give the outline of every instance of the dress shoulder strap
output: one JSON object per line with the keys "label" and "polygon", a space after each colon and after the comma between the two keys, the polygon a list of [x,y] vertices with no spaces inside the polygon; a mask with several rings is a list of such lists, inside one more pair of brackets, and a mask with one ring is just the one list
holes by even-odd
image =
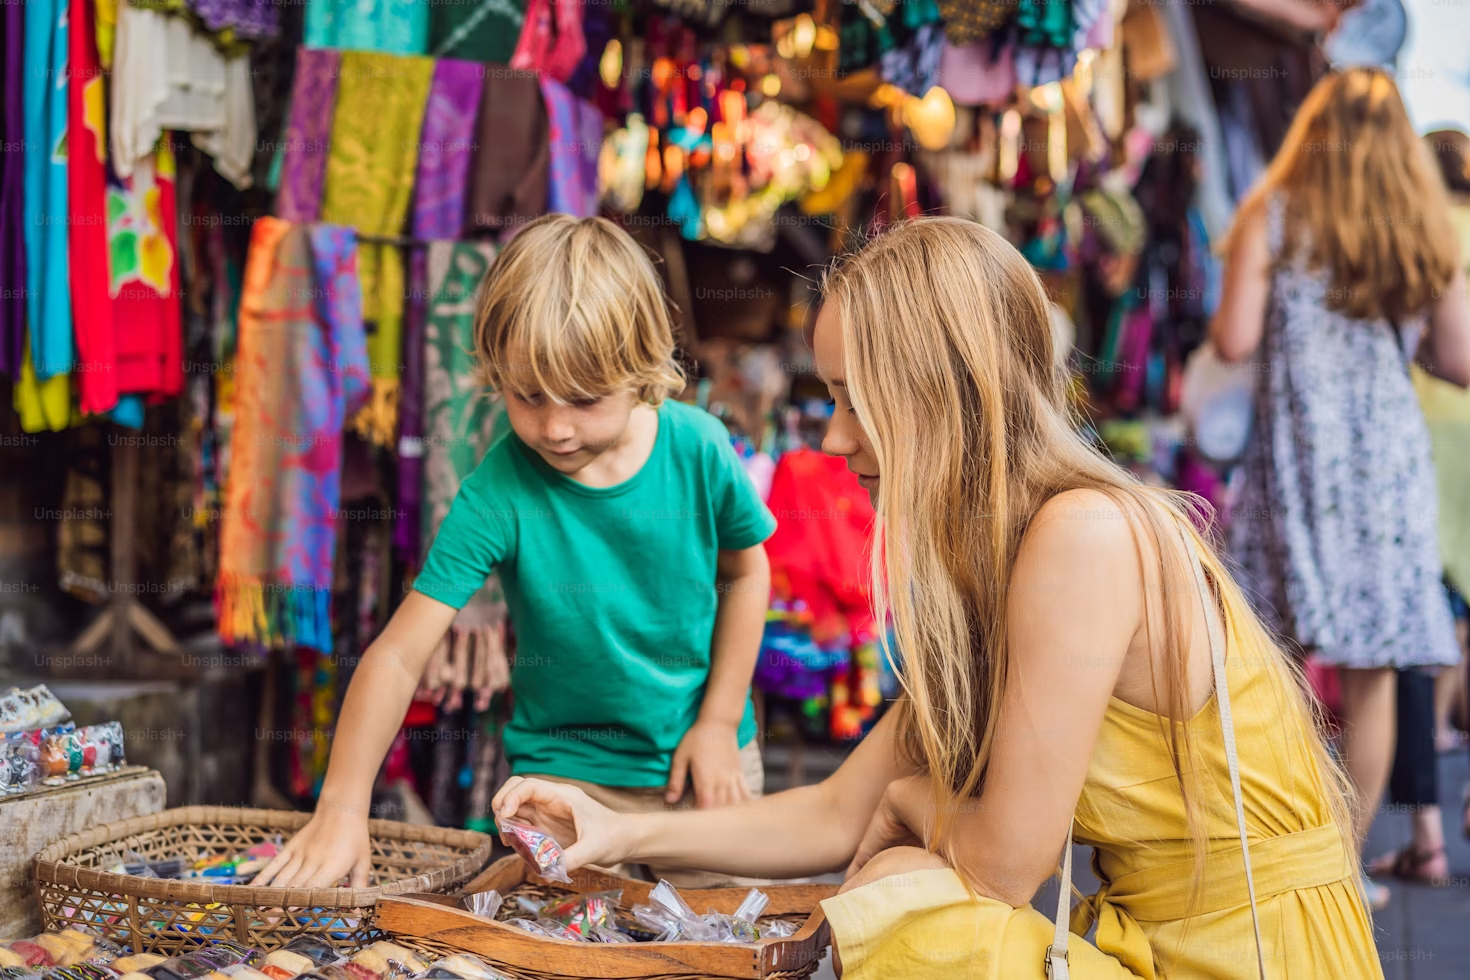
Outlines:
{"label": "dress shoulder strap", "polygon": [[[1222,609],[1212,599],[1216,594],[1208,581],[1193,537],[1181,528],[1181,534],[1190,559],[1196,585],[1207,623],[1216,700],[1223,732],[1224,745],[1234,801],[1244,869],[1251,910],[1260,980],[1267,980],[1259,913],[1255,894],[1229,688],[1226,673],[1226,639]],[[1073,829],[1069,826],[1062,862],[1061,878],[1052,944],[1046,953],[1046,973],[1049,980],[1070,980],[1067,958],[1071,894]]]}

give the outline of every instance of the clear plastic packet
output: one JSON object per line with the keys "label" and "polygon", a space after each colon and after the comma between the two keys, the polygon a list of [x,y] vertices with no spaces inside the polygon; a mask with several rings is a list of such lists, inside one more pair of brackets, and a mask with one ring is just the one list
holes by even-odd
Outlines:
{"label": "clear plastic packet", "polygon": [[4,737],[0,742],[0,794],[18,794],[30,791],[41,781],[40,748],[22,735]]}
{"label": "clear plastic packet", "polygon": [[270,976],[257,967],[244,963],[234,965],[224,968],[221,972],[235,980],[271,980]]}
{"label": "clear plastic packet", "polygon": [[40,980],[41,974],[29,968],[21,966],[0,966],[0,980]]}
{"label": "clear plastic packet", "polygon": [[759,927],[761,938],[765,939],[776,938],[785,938],[795,935],[797,928],[793,923],[783,920],[774,920]]}
{"label": "clear plastic packet", "polygon": [[581,942],[591,941],[576,930],[556,920],[543,918],[536,921],[536,925],[542,930],[543,934],[549,937]]}
{"label": "clear plastic packet", "polygon": [[631,912],[635,920],[653,935],[653,941],[661,941],[665,935],[677,935],[679,920],[661,908],[652,905],[640,904],[632,907]]}
{"label": "clear plastic packet", "polygon": [[113,961],[110,965],[112,969],[122,974],[140,972],[165,961],[166,957],[153,953],[138,953],[121,957]]}
{"label": "clear plastic packet", "polygon": [[203,959],[196,959],[193,954],[188,954],[172,958],[146,972],[153,975],[159,980],[167,980],[156,972],[166,970],[174,977],[180,977],[186,980],[196,980],[216,971],[217,967],[213,964]]}
{"label": "clear plastic packet", "polygon": [[[344,958],[332,944],[316,936],[308,935],[301,935],[282,946],[282,951],[287,951],[301,955],[312,961],[317,967],[338,963]],[[271,957],[267,956],[268,963]]]}
{"label": "clear plastic packet", "polygon": [[259,969],[274,980],[289,980],[293,977],[312,971],[317,965],[308,955],[288,949],[282,948],[267,953],[265,964]]}
{"label": "clear plastic packet", "polygon": [[509,843],[536,873],[544,879],[565,883],[572,883],[566,869],[564,855],[560,846],[549,834],[525,822],[512,818],[503,818],[498,821],[499,828],[505,835]]}
{"label": "clear plastic packet", "polygon": [[354,954],[346,965],[354,965],[368,970],[380,977],[403,978],[414,976],[425,971],[428,965],[420,955],[400,945],[387,941],[378,941]]}
{"label": "clear plastic packet", "polygon": [[614,926],[607,926],[591,925],[588,930],[587,937],[595,942],[612,943],[633,943],[637,941],[633,936]]}
{"label": "clear plastic packet", "polygon": [[711,912],[703,917],[706,924],[716,931],[721,942],[752,943],[759,941],[761,934],[756,922],[769,905],[769,897],[758,889],[752,888],[747,894],[733,915]]}
{"label": "clear plastic packet", "polygon": [[59,966],[48,969],[43,975],[43,980],[117,980],[119,974],[105,966],[91,963],[78,963],[67,966]]}
{"label": "clear plastic packet", "polygon": [[523,894],[515,896],[517,907],[533,919],[540,917],[542,910],[547,903],[543,901],[535,899]]}
{"label": "clear plastic packet", "polygon": [[422,976],[423,980],[440,980],[430,976],[436,969],[462,980],[507,980],[505,975],[491,967],[477,956],[467,953],[457,953],[435,963],[433,967]]}
{"label": "clear plastic packet", "polygon": [[504,920],[502,924],[515,928],[537,935],[544,935],[546,934],[536,921],[522,917],[515,917]]}
{"label": "clear plastic packet", "polygon": [[591,927],[611,928],[615,926],[615,908],[623,893],[620,889],[575,896],[558,903],[545,906],[540,917],[557,921],[585,936],[589,936]]}
{"label": "clear plastic packet", "polygon": [[650,892],[650,903],[675,921],[672,926],[657,941],[678,941],[707,942],[720,941],[722,930],[704,921],[702,917],[696,915],[674,886],[664,878]]}
{"label": "clear plastic packet", "polygon": [[487,891],[465,896],[463,901],[468,911],[475,915],[485,919],[493,921],[503,904],[503,898],[496,890],[492,889]]}

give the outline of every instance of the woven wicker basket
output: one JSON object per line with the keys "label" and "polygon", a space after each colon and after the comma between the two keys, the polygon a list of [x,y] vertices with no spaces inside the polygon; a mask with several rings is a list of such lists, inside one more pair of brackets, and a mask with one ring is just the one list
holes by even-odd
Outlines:
{"label": "woven wicker basket", "polygon": [[45,926],[49,931],[83,920],[134,951],[173,954],[217,938],[228,938],[269,951],[302,934],[318,935],[341,947],[353,947],[380,937],[372,922],[373,908],[381,895],[446,892],[468,881],[489,862],[492,838],[474,832],[375,820],[368,822],[373,852],[372,887],[305,889],[212,884],[199,880],[170,880],[109,873],[105,869],[128,859],[160,860],[178,856],[232,855],[275,836],[288,837],[311,819],[308,813],[221,807],[187,807],[104,825],[63,839],[40,851],[34,869]]}

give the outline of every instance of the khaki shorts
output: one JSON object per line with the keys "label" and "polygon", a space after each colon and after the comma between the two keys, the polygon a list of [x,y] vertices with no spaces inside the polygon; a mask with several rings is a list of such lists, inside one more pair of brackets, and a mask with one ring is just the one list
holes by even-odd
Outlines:
{"label": "khaki shorts", "polygon": [[[640,813],[692,809],[696,803],[692,788],[687,788],[679,803],[670,805],[664,800],[665,787],[623,787],[605,786],[563,777],[527,773],[531,777],[576,786],[597,802],[619,813]],[[662,866],[628,863],[605,869],[613,874],[649,881],[665,878],[679,888],[738,887],[770,884],[770,880],[742,878],[713,873],[682,870]],[[759,735],[740,750],[742,776],[752,798],[763,796],[764,774]]]}

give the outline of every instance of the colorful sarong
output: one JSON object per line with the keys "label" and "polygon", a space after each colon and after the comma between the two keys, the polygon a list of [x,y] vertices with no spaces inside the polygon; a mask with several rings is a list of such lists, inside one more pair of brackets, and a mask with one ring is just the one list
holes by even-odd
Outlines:
{"label": "colorful sarong", "polygon": [[118,384],[115,372],[116,340],[108,252],[106,152],[104,78],[95,43],[91,0],[70,0],[69,44],[71,72],[69,91],[68,176],[70,206],[76,218],[71,227],[70,252],[70,283],[75,314],[75,338],[80,365],[76,380],[82,413],[103,413],[111,410],[118,400]]}
{"label": "colorful sarong", "polygon": [[307,0],[305,21],[305,44],[310,47],[335,48],[406,55],[421,55],[427,51],[430,4],[419,0]]}
{"label": "colorful sarong", "polygon": [[24,109],[25,123],[25,233],[27,260],[27,308],[32,360],[36,378],[42,380],[70,371],[74,354],[67,253],[69,223],[66,148],[68,113],[68,0],[33,0],[25,5]]}
{"label": "colorful sarong", "polygon": [[475,127],[483,89],[484,65],[447,59],[436,61],[423,121],[412,222],[412,236],[422,239],[457,239],[463,230],[466,182],[475,147]]}
{"label": "colorful sarong", "polygon": [[108,186],[108,228],[113,316],[116,327],[116,385],[118,392],[149,396],[154,400],[183,392],[182,323],[177,252],[176,165],[170,141],[166,135],[152,155],[139,160],[130,178]]}
{"label": "colorful sarong", "polygon": [[287,222],[310,223],[319,220],[341,58],[339,51],[327,49],[298,48],[279,189],[275,204],[276,215]]}
{"label": "colorful sarong", "polygon": [[[26,309],[26,281],[24,216],[25,152],[0,153],[0,374],[14,379],[19,376],[23,357]],[[9,2],[0,11],[0,52],[4,53],[0,67],[0,125],[0,138],[9,146],[24,146],[25,122],[23,103],[24,40],[23,5]]]}
{"label": "colorful sarong", "polygon": [[[397,236],[402,232],[412,194],[421,130],[434,67],[432,59],[352,51],[343,53],[322,209],[322,220],[351,226],[364,236]],[[354,429],[380,446],[392,446],[395,437],[399,391],[405,268],[398,247],[364,243],[359,255],[365,320],[369,326],[368,351],[373,381],[373,401],[354,422]]]}
{"label": "colorful sarong", "polygon": [[242,299],[236,364],[237,400],[221,542],[221,563],[217,589],[219,632],[226,643],[255,642],[269,646],[290,645],[331,652],[330,604],[342,462],[342,430],[347,413],[359,406],[367,385],[355,238],[349,228],[293,225],[267,217],[255,224]]}
{"label": "colorful sarong", "polygon": [[[496,418],[503,410],[481,381],[474,353],[474,320],[477,292],[495,256],[494,247],[483,243],[433,242],[429,251],[430,296],[426,320],[424,370],[425,391],[423,541],[426,552],[463,480],[474,470],[491,442]],[[492,575],[485,588],[474,595],[456,620],[458,627],[487,627],[497,625],[504,617],[504,604],[498,580]]]}

